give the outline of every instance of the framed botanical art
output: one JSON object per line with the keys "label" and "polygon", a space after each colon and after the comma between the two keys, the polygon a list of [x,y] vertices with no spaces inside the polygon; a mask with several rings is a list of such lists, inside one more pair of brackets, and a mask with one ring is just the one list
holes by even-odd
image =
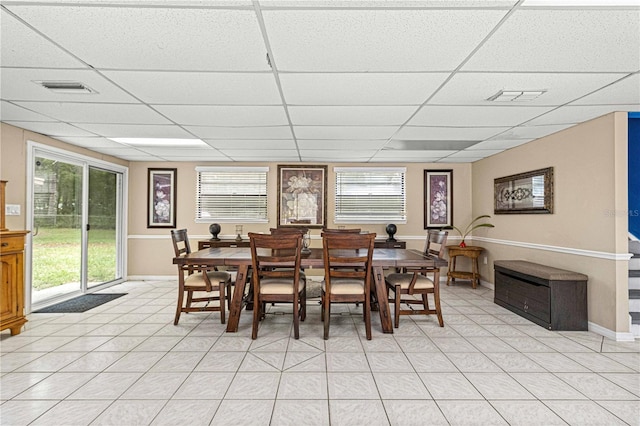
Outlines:
{"label": "framed botanical art", "polygon": [[520,214],[553,213],[553,167],[546,168],[522,173],[494,179],[494,214]]}
{"label": "framed botanical art", "polygon": [[173,168],[169,169],[160,169],[150,168],[148,171],[148,186],[147,209],[147,228],[176,228],[176,197],[177,169]]}
{"label": "framed botanical art", "polygon": [[453,226],[453,189],[452,176],[453,170],[424,170],[424,229],[443,228]]}
{"label": "framed botanical art", "polygon": [[278,227],[291,227],[322,228],[326,226],[327,170],[327,166],[319,165],[278,165]]}

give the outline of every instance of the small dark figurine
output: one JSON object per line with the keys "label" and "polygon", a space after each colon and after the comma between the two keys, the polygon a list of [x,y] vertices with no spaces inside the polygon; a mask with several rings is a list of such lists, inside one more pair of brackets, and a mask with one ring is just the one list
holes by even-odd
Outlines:
{"label": "small dark figurine", "polygon": [[218,234],[219,234],[221,230],[221,226],[219,224],[215,223],[214,223],[209,226],[209,232],[212,234],[212,238],[211,239],[215,241],[220,241],[219,237],[218,239]]}
{"label": "small dark figurine", "polygon": [[397,232],[397,228],[395,224],[388,224],[386,228],[386,232],[388,233],[389,237],[386,241],[389,242],[394,242],[398,241],[394,238],[394,234]]}

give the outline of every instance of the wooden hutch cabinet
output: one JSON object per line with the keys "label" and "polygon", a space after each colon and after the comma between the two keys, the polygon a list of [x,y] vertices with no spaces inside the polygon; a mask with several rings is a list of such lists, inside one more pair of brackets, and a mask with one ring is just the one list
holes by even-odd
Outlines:
{"label": "wooden hutch cabinet", "polygon": [[8,231],[5,226],[5,202],[4,193],[6,181],[0,181],[0,265],[1,269],[0,292],[0,331],[10,329],[11,335],[19,334],[23,325],[27,322],[24,313],[24,256],[25,236],[29,231]]}

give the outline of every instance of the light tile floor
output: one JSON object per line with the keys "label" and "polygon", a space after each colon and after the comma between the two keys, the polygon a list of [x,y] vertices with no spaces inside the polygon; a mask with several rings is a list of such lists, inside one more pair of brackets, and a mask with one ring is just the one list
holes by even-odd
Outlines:
{"label": "light tile floor", "polygon": [[[373,314],[373,340],[366,341],[360,309],[345,304],[333,310],[329,341],[323,341],[319,304],[310,300],[307,319],[301,326],[299,341],[292,338],[291,315],[268,315],[260,327],[258,339],[251,341],[251,314],[243,313],[238,333],[227,334],[217,314],[182,314],[179,326],[172,326],[176,298],[176,282],[128,282],[107,290],[129,294],[83,314],[32,314],[21,335],[0,334],[0,424],[5,425],[339,425],[535,425],[640,425],[640,341],[625,343],[612,341],[590,332],[550,332],[494,304],[492,291],[483,287],[473,290],[464,282],[442,289],[445,328],[440,328],[433,317],[404,316],[394,334],[381,334],[377,313]],[[276,305],[270,312],[287,313],[288,306]]]}

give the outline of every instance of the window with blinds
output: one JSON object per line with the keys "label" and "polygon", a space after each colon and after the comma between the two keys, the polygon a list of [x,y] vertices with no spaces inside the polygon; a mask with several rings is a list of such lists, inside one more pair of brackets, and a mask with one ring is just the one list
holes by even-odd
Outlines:
{"label": "window with blinds", "polygon": [[196,222],[268,222],[267,211],[267,177],[268,167],[196,167],[197,179]]}
{"label": "window with blinds", "polygon": [[406,222],[406,215],[405,168],[347,168],[338,167],[334,168],[336,174],[335,201],[335,223],[371,223]]}

